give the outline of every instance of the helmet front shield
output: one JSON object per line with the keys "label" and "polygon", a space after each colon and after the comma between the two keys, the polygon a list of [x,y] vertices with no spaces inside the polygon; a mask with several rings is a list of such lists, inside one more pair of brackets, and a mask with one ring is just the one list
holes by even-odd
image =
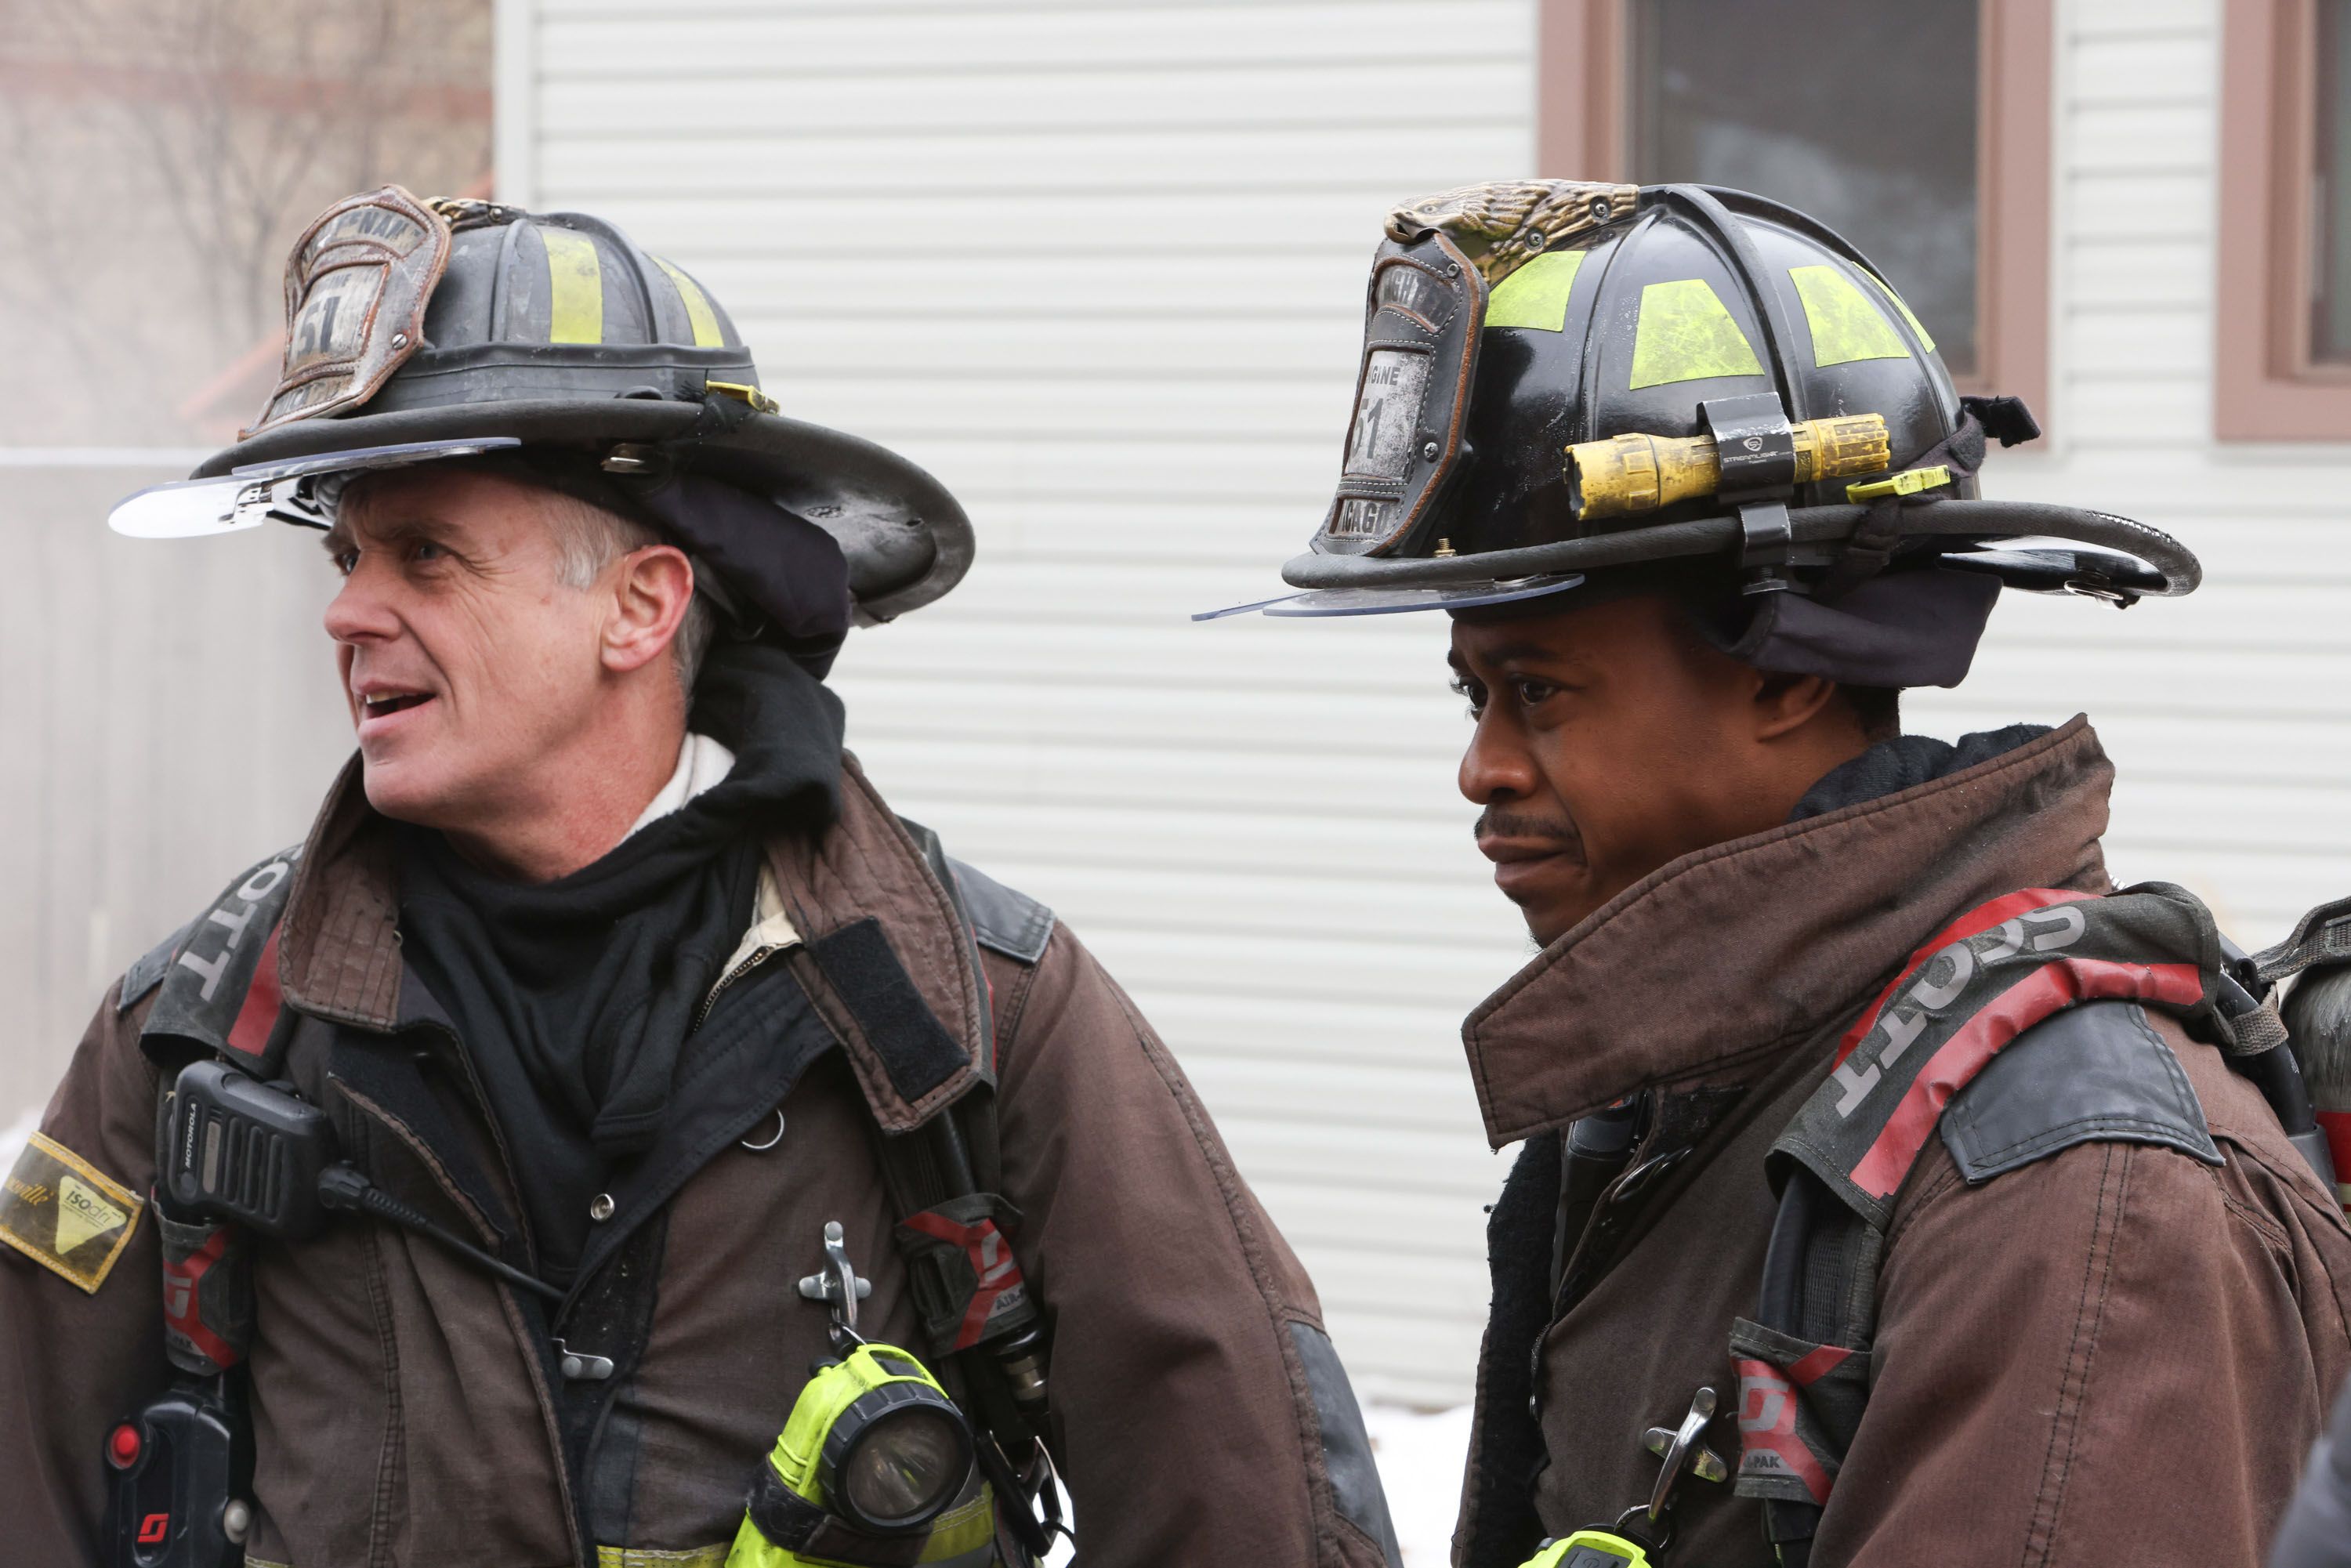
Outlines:
{"label": "helmet front shield", "polygon": [[249,528],[272,519],[319,528],[330,527],[331,498],[321,491],[321,482],[366,471],[387,469],[519,447],[522,443],[513,437],[487,437],[408,443],[347,450],[240,466],[225,476],[168,483],[139,491],[118,502],[108,517],[109,527],[119,535],[144,538],[193,538]]}
{"label": "helmet front shield", "polygon": [[1408,549],[1448,479],[1465,458],[1464,433],[1491,292],[1511,277],[1633,209],[1636,186],[1555,182],[1462,188],[1391,212],[1367,289],[1364,340],[1338,489],[1311,547],[1316,553],[1377,556]]}

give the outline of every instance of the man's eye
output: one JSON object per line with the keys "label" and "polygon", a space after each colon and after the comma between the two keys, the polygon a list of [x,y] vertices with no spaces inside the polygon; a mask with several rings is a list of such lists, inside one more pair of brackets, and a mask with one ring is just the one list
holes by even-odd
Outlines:
{"label": "man's eye", "polygon": [[430,561],[447,558],[448,552],[444,548],[433,541],[419,541],[413,547],[412,559],[420,561]]}
{"label": "man's eye", "polygon": [[1448,684],[1448,690],[1467,700],[1469,716],[1474,718],[1481,715],[1486,700],[1486,691],[1482,684],[1457,675]]}
{"label": "man's eye", "polygon": [[332,553],[329,559],[339,575],[348,577],[355,570],[359,558],[359,552],[355,549],[343,549]]}
{"label": "man's eye", "polygon": [[1558,693],[1561,688],[1552,683],[1537,680],[1522,679],[1513,682],[1515,695],[1522,706],[1531,707],[1538,706]]}

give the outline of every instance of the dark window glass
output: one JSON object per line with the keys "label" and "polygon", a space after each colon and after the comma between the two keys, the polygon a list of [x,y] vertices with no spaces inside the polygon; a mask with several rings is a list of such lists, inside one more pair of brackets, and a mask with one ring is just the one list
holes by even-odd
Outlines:
{"label": "dark window glass", "polygon": [[2318,54],[2313,234],[2312,350],[2314,361],[2339,362],[2351,361],[2351,5],[2345,0],[2324,0],[2318,9]]}
{"label": "dark window glass", "polygon": [[1969,374],[1977,365],[1978,162],[1977,157],[1979,3],[1967,0],[1637,0],[1633,68],[1631,138],[1636,178],[1643,183],[1692,182],[1746,190],[1789,204],[1836,229],[1868,256],[1924,323],[1954,373]]}

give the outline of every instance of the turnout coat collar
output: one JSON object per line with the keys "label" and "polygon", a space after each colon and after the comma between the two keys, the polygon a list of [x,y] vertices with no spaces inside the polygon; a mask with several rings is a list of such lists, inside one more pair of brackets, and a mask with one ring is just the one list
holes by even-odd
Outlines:
{"label": "turnout coat collar", "polygon": [[[822,835],[784,835],[767,843],[767,865],[793,930],[811,945],[860,920],[875,919],[919,994],[966,1057],[966,1065],[911,1102],[893,1085],[881,1055],[845,1008],[812,998],[836,1029],[877,1124],[887,1133],[909,1131],[991,1073],[985,989],[971,941],[943,878],[870,783],[853,757],[844,753],[839,818]],[[340,773],[303,848],[279,936],[281,981],[287,1001],[302,1013],[365,1029],[392,1030],[402,1022],[396,877],[390,824],[367,801],[356,756]],[[822,990],[820,974],[803,974]]]}
{"label": "turnout coat collar", "polygon": [[1982,764],[1913,788],[1685,856],[1654,872],[1549,946],[1467,1019],[1462,1035],[1490,1144],[1496,1148],[1551,1130],[1644,1088],[1752,1082],[1886,978],[1955,913],[2023,886],[2104,890],[2107,885],[2101,849],[2113,768],[2084,716]]}

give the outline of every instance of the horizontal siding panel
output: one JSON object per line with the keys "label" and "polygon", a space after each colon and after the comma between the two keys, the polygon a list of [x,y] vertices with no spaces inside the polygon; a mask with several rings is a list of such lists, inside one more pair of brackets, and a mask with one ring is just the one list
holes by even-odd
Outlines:
{"label": "horizontal siding panel", "polygon": [[861,312],[818,322],[754,314],[727,300],[737,327],[762,363],[763,381],[779,394],[792,389],[816,404],[832,401],[818,389],[839,382],[900,382],[919,372],[972,382],[1015,375],[1023,382],[1079,376],[1138,381],[1172,375],[1209,382],[1230,379],[1239,368],[1252,378],[1306,382],[1319,389],[1338,388],[1343,417],[1362,333],[1361,322],[1324,312],[1305,318],[1272,316],[1239,320],[1176,310],[1129,310],[1120,318],[981,319],[914,302],[894,315]]}
{"label": "horizontal siding panel", "polygon": [[2217,90],[2217,73],[2210,36],[2194,31],[2107,35],[2078,39],[2070,55],[2067,69],[2068,99],[2076,110],[2120,107],[2128,110],[2201,108],[2211,103]]}
{"label": "horizontal siding panel", "polygon": [[2065,435],[2079,445],[2137,445],[2156,442],[2193,444],[2203,440],[2210,433],[2211,392],[2208,382],[2187,375],[2100,376],[2085,373],[2069,377]]}
{"label": "horizontal siding panel", "polygon": [[1521,3],[1458,3],[1442,37],[1395,26],[1395,5],[1259,4],[1223,13],[1216,26],[1204,26],[1196,5],[1097,6],[1087,9],[969,6],[935,10],[909,25],[877,28],[869,15],[779,8],[695,17],[677,5],[576,16],[549,11],[539,35],[538,59],[543,78],[570,83],[614,81],[646,72],[680,84],[745,73],[745,62],[788,62],[792,76],[912,78],[1054,70],[1092,74],[1120,68],[1286,71],[1373,60],[1410,64],[1449,50],[1485,55],[1484,41],[1526,31],[1528,12]]}
{"label": "horizontal siding panel", "polygon": [[[2203,172],[2074,170],[2060,182],[2062,196],[2057,216],[2060,231],[2110,243],[2157,240],[2203,240],[2211,231],[2214,212],[2209,176]],[[2061,302],[2066,309],[2077,311],[2103,308],[2105,303],[2094,295],[2075,293]]]}
{"label": "horizontal siding panel", "polygon": [[1198,204],[1240,190],[1290,192],[1299,200],[1328,200],[1368,188],[1384,204],[1414,191],[1441,189],[1480,172],[1522,166],[1523,128],[1506,118],[1467,118],[1432,140],[1415,120],[1394,120],[1328,130],[1311,124],[1275,128],[1241,128],[1220,124],[1145,129],[1103,124],[1081,136],[1015,130],[908,131],[879,138],[861,130],[825,126],[747,136],[713,129],[680,130],[650,143],[630,128],[608,128],[549,144],[538,177],[545,190],[592,189],[609,208],[659,195],[698,193],[731,202],[816,200],[912,188],[955,191],[973,195],[1059,193],[1072,201],[1117,191],[1156,191]]}
{"label": "horizontal siding panel", "polygon": [[[1177,128],[1238,123],[1263,126],[1382,124],[1400,102],[1492,106],[1494,115],[1523,102],[1531,83],[1531,61],[1523,54],[1515,58],[1444,57],[1420,61],[1332,61],[1310,69],[1270,70],[1176,65],[1049,73],[998,69],[984,76],[920,75],[839,78],[779,71],[761,62],[734,61],[726,72],[684,81],[632,72],[592,81],[542,77],[538,88],[538,120],[543,136],[606,131],[614,122],[632,124],[656,141],[670,132],[700,137],[723,102],[725,121],[744,136],[865,125],[880,135],[956,128],[1082,131],[1103,123]],[[664,243],[690,251],[691,245],[665,237]]]}
{"label": "horizontal siding panel", "polygon": [[2059,5],[2059,29],[2069,40],[2128,40],[2158,36],[2201,40],[2209,49],[2217,32],[2219,0],[2097,0],[2094,3],[2074,3]]}
{"label": "horizontal siding panel", "polygon": [[2209,311],[2214,252],[2210,238],[2200,236],[2184,240],[2115,239],[2079,234],[2062,254],[2063,280],[2067,296],[2096,300],[2103,310],[2163,308]]}
{"label": "horizontal siding panel", "polygon": [[2069,371],[2081,376],[2148,375],[2194,379],[2200,388],[2209,383],[2213,361],[2212,321],[2207,311],[2185,307],[2150,308],[2143,306],[2134,308],[2077,309],[2068,320]]}
{"label": "horizontal siding panel", "polygon": [[2216,112],[2209,104],[2200,106],[2161,105],[2136,108],[2126,104],[2082,108],[2066,113],[2072,145],[2071,161],[2074,172],[2095,172],[2209,171],[2216,164]]}
{"label": "horizontal siding panel", "polygon": [[[1123,256],[1134,252],[1200,258],[1206,209],[1213,209],[1217,233],[1245,237],[1252,253],[1348,251],[1362,268],[1378,237],[1380,222],[1396,197],[1413,193],[1367,183],[1355,192],[1343,191],[1309,202],[1280,190],[1177,194],[1121,188],[1091,193],[928,193],[911,212],[906,193],[888,190],[825,197],[821,223],[788,202],[749,204],[730,214],[713,213],[707,196],[690,193],[641,196],[614,208],[633,230],[660,235],[665,251],[695,259],[695,270],[740,256],[807,256],[853,267],[854,256],[843,256],[844,235],[928,252],[951,234],[958,249],[1018,257],[1044,248],[1072,256]],[[1245,289],[1245,275],[1228,274],[1230,289]]]}

